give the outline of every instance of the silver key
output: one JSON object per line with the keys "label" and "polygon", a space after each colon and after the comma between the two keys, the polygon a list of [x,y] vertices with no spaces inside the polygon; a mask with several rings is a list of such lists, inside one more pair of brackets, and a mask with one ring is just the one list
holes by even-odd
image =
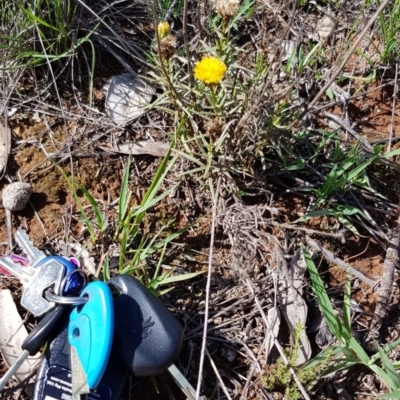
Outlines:
{"label": "silver key", "polygon": [[24,290],[21,300],[21,305],[37,317],[41,316],[54,308],[56,304],[47,300],[44,293],[48,289],[53,288],[53,292],[57,294],[59,293],[62,279],[66,268],[56,260],[50,259],[39,267],[35,267],[28,266],[24,267],[14,262],[10,257],[0,257],[0,266],[1,266],[20,280],[24,286]]}
{"label": "silver key", "polygon": [[46,254],[35,247],[31,241],[25,230],[19,228],[15,235],[15,239],[18,245],[27,257],[31,265],[34,266],[40,261],[46,257]]}

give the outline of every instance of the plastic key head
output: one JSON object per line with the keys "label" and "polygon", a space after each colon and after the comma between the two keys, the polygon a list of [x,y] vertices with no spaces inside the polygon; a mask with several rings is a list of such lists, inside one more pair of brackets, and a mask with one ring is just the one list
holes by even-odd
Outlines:
{"label": "plastic key head", "polygon": [[[70,400],[72,391],[71,388],[72,383],[71,362],[71,347],[68,341],[68,324],[57,332],[57,336],[51,342],[47,348],[42,361],[36,375],[36,380],[34,392],[32,400],[48,400],[52,399],[61,400]],[[121,364],[120,360],[112,355],[108,363],[107,368],[95,392],[88,395],[88,400],[120,400],[130,374]]]}
{"label": "plastic key head", "polygon": [[181,325],[174,315],[170,312],[161,301],[136,279],[128,275],[116,275],[107,282],[118,294],[114,301],[115,324],[114,335],[114,346],[113,353],[117,354],[126,367],[130,369],[135,376],[150,376],[159,374],[165,371],[172,365],[179,355],[183,339],[183,330]]}
{"label": "plastic key head", "polygon": [[68,328],[68,340],[71,346],[72,388],[74,398],[79,399],[81,394],[86,394],[91,390],[97,388],[107,366],[113,341],[114,319],[114,311],[112,293],[109,287],[104,282],[96,281],[88,284],[82,292],[80,296],[87,296],[88,300],[83,306],[75,307],[71,313]]}

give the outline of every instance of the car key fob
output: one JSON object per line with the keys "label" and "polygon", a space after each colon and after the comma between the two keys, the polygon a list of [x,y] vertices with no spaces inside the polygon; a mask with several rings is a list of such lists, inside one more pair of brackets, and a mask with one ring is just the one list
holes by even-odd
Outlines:
{"label": "car key fob", "polygon": [[[64,327],[57,337],[51,342],[44,356],[37,373],[35,388],[32,400],[60,399],[72,399],[72,393],[71,353],[71,347],[68,340],[68,322]],[[120,365],[118,358],[112,355],[109,360],[106,370],[95,393],[91,393],[87,395],[88,400],[119,400],[130,374],[128,370]]]}
{"label": "car key fob", "polygon": [[116,275],[108,281],[108,285],[115,291],[114,296],[114,325],[115,323],[113,350],[119,356],[122,363],[136,376],[151,376],[163,373],[173,364],[178,357],[182,346],[183,338],[183,328],[177,319],[156,296],[136,279],[129,275]]}

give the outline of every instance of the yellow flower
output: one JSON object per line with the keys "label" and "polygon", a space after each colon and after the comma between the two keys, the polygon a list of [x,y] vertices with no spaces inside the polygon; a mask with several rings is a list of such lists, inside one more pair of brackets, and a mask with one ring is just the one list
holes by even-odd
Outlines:
{"label": "yellow flower", "polygon": [[223,78],[226,72],[227,68],[224,62],[216,57],[211,56],[209,57],[203,57],[201,61],[197,62],[194,68],[194,74],[197,79],[207,84],[216,84],[220,82]]}
{"label": "yellow flower", "polygon": [[168,22],[167,21],[163,21],[158,24],[158,28],[157,28],[160,39],[162,39],[169,35],[170,33],[170,26]]}

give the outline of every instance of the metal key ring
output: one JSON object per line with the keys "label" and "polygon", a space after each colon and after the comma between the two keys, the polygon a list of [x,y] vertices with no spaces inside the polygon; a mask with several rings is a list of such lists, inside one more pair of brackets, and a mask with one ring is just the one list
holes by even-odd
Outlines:
{"label": "metal key ring", "polygon": [[80,297],[72,297],[56,295],[52,292],[51,291],[47,291],[45,295],[48,301],[63,305],[72,305],[76,306],[85,304],[88,300],[88,297],[84,296]]}

